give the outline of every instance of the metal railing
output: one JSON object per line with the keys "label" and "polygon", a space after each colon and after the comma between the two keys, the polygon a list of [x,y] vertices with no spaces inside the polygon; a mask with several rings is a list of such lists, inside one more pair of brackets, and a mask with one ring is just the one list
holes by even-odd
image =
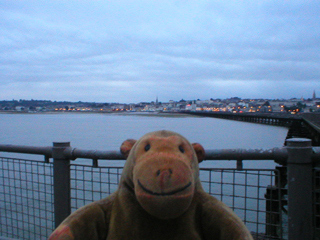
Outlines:
{"label": "metal railing", "polygon": [[45,239],[52,231],[54,227],[53,186],[53,171],[52,164],[36,161],[19,159],[7,158],[2,157],[0,160],[0,237],[7,237],[19,239]]}
{"label": "metal railing", "polygon": [[[210,194],[221,200],[231,207],[243,220],[256,239],[318,239],[320,228],[320,171],[315,167],[320,160],[320,148],[311,146],[311,141],[307,139],[288,139],[286,147],[266,150],[242,149],[207,150],[205,160],[211,161],[226,160],[236,160],[237,168],[200,168],[200,176],[204,189]],[[123,167],[113,167],[105,163],[104,159],[113,160],[124,160],[123,156],[118,151],[101,151],[83,150],[71,147],[69,143],[54,143],[52,147],[37,147],[6,145],[0,145],[0,151],[44,155],[44,161],[39,161],[8,158],[0,158],[0,236],[23,239],[46,239],[51,232],[73,211],[86,204],[105,197],[117,189]],[[272,160],[283,166],[272,169],[243,169],[242,160]],[[79,158],[84,159],[93,159],[91,164],[77,164],[71,161]]]}

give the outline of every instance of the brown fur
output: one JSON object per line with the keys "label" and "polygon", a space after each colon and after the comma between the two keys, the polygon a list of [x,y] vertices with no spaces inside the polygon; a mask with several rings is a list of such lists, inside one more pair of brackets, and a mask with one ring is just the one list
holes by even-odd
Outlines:
{"label": "brown fur", "polygon": [[121,147],[121,151],[127,158],[120,181],[118,190],[110,196],[102,200],[90,204],[81,208],[69,216],[55,231],[49,239],[104,239],[113,240],[128,239],[132,240],[139,239],[194,239],[226,239],[252,239],[251,235],[240,219],[224,204],[203,191],[199,177],[198,162],[202,161],[206,155],[200,143],[191,145],[184,137],[176,133],[167,131],[160,131],[147,134],[137,141],[131,139],[124,142]]}

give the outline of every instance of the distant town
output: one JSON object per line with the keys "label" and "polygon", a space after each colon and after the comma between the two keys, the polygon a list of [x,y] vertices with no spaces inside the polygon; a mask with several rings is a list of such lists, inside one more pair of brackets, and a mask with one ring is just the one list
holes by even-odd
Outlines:
{"label": "distant town", "polygon": [[168,102],[160,102],[156,96],[155,101],[134,103],[108,103],[86,102],[53,101],[49,100],[4,100],[0,101],[0,112],[14,113],[21,112],[19,113],[57,112],[140,112],[170,112],[193,111],[225,112],[240,113],[256,112],[263,113],[269,113],[273,112],[280,113],[289,113],[294,114],[302,112],[320,112],[320,98],[317,98],[314,91],[312,98],[304,99],[303,98],[299,99],[295,98],[289,99],[242,99],[238,97],[234,97],[225,99],[215,99],[211,98],[207,100],[186,100],[182,99],[178,101],[172,100]]}

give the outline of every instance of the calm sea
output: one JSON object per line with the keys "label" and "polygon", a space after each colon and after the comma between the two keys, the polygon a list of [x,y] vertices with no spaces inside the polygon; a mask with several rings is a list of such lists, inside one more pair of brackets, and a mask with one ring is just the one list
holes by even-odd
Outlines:
{"label": "calm sea", "polygon": [[[129,138],[133,138],[138,139],[147,132],[165,129],[175,131],[183,135],[191,142],[198,142],[202,144],[205,149],[219,149],[234,148],[269,149],[275,147],[282,147],[287,133],[287,129],[283,127],[272,126],[210,118],[187,116],[182,115],[136,114],[97,114],[75,113],[58,113],[53,114],[0,114],[0,144],[10,144],[34,146],[52,146],[52,142],[71,142],[72,147],[95,150],[118,150],[122,142]],[[243,167],[254,167],[255,163],[247,162]],[[223,166],[219,166],[215,165],[215,167],[230,167],[225,165],[230,163],[223,163]],[[211,165],[207,162],[203,162],[202,166]],[[0,157],[9,154],[0,152]]]}

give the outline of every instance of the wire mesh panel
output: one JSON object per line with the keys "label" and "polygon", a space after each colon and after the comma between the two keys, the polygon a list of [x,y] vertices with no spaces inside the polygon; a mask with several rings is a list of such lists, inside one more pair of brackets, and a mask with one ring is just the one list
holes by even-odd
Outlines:
{"label": "wire mesh panel", "polygon": [[241,218],[249,229],[257,239],[285,239],[287,234],[287,221],[284,207],[286,204],[285,197],[286,191],[282,187],[279,176],[280,172],[277,170],[262,170],[252,169],[239,171],[235,169],[200,169],[200,177],[205,191],[217,198],[233,209],[236,214]]}
{"label": "wire mesh panel", "polygon": [[[256,239],[286,239],[286,214],[284,214],[286,202],[286,192],[284,188],[286,183],[281,181],[281,172],[277,169],[268,170],[250,169],[239,171],[235,169],[215,169],[209,168],[200,170],[200,178],[205,191],[222,201],[232,208],[235,212],[245,223]],[[52,164],[34,161],[2,158],[0,168],[0,186],[1,236],[24,239],[46,239],[54,228],[53,191],[53,173]],[[70,164],[71,176],[70,181],[71,191],[71,210],[73,211],[89,203],[106,197],[117,190],[123,167],[98,166]]]}
{"label": "wire mesh panel", "polygon": [[106,197],[115,191],[118,187],[119,182],[122,171],[122,167],[95,167],[84,165],[71,165],[71,207],[73,211],[87,204],[101,199]]}
{"label": "wire mesh panel", "polygon": [[53,221],[54,217],[53,202],[53,189],[52,164],[36,161],[7,158],[0,158],[0,218],[1,222],[0,227],[0,235],[6,237],[24,239],[46,239],[53,229],[54,224]]}
{"label": "wire mesh panel", "polygon": [[[210,169],[200,169],[200,177],[205,191],[222,201],[234,210],[237,215],[243,220],[249,229],[257,239],[286,239],[287,233],[287,217],[285,213],[286,200],[286,189],[282,188],[286,184],[280,181],[280,172],[278,169],[260,170],[255,169],[238,171],[234,169]],[[122,171],[122,167],[95,167],[84,165],[71,165],[71,199],[72,211],[92,202],[108,196],[117,189]]]}

